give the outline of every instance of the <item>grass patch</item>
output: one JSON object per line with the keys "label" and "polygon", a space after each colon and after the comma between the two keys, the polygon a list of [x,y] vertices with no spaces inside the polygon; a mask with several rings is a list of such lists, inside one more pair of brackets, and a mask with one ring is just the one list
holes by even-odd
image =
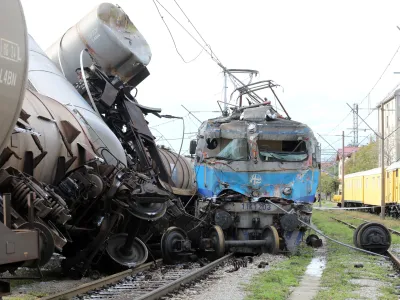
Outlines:
{"label": "grass patch", "polygon": [[[42,298],[48,296],[48,294],[37,290],[38,291],[32,291],[15,295],[8,296],[4,296],[3,299],[6,300],[34,300]],[[34,283],[38,281],[34,280],[26,279],[19,279],[17,280],[10,280],[11,290],[12,292],[17,288],[23,285],[29,285]]]}
{"label": "grass patch", "polygon": [[10,284],[11,288],[12,289],[19,286],[24,285],[26,285],[31,284],[36,282],[35,280],[27,279],[18,279],[14,280],[10,280]]}
{"label": "grass patch", "polygon": [[[325,207],[332,208],[337,207],[337,203],[335,202],[323,199],[321,201],[321,207]],[[315,202],[314,205],[315,207],[319,207],[319,203],[317,202]]]}
{"label": "grass patch", "polygon": [[306,268],[310,261],[313,255],[313,249],[306,247],[300,247],[299,252],[291,257],[272,266],[269,270],[254,276],[249,284],[245,286],[245,290],[249,293],[246,299],[249,300],[284,300],[290,292],[290,288],[298,285],[301,277],[304,273]]}
{"label": "grass patch", "polygon": [[31,291],[33,292],[29,292],[28,294],[35,297],[40,298],[46,297],[48,294],[44,292],[36,291]]}
{"label": "grass patch", "polygon": [[[387,284],[378,290],[381,295],[379,299],[399,299],[395,294],[394,286],[400,285],[400,279],[387,276],[394,273],[392,266],[383,258],[378,257],[362,253],[358,251],[350,249],[332,242],[328,241],[328,249],[327,264],[321,279],[322,288],[315,299],[323,299],[338,300],[350,298],[357,299],[359,296],[354,291],[364,289],[358,285],[351,282],[352,279],[370,279],[379,281]],[[353,245],[353,234],[354,230],[331,219],[331,215],[339,219],[344,220],[355,225],[361,224],[364,221],[352,219],[350,214],[341,212],[341,213],[321,211],[314,210],[312,219],[314,224],[327,235],[342,242]],[[355,268],[354,263],[362,263],[365,268]],[[393,240],[398,237],[392,236]]]}

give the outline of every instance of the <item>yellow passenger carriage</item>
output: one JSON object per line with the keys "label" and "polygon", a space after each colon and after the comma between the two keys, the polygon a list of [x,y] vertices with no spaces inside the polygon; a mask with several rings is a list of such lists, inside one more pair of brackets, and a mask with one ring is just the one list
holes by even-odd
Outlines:
{"label": "yellow passenger carriage", "polygon": [[[369,170],[345,175],[344,180],[344,193],[345,207],[370,206],[381,206],[381,169],[379,168]],[[398,204],[400,200],[399,190],[400,182],[399,174],[400,162],[396,162],[389,166],[385,170],[385,203],[388,205]],[[341,202],[341,195],[335,195],[332,200],[338,203],[339,207]],[[388,213],[393,214],[399,210],[395,207],[391,207],[388,209]]]}

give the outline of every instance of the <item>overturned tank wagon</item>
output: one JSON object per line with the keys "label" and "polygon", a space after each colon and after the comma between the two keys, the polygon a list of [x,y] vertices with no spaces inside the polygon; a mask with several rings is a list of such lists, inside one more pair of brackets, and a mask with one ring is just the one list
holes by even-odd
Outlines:
{"label": "overturned tank wagon", "polygon": [[[85,226],[72,225],[71,229],[77,236],[62,249],[66,256],[65,269],[69,270],[78,265],[80,269],[85,270],[93,265],[92,261],[100,261],[101,253],[106,253],[105,258],[110,259],[119,266],[132,267],[144,262],[147,258],[147,245],[155,245],[167,262],[172,263],[190,255],[197,249],[204,239],[210,240],[209,234],[198,234],[204,227],[197,224],[205,221],[194,216],[192,207],[186,207],[182,204],[196,195],[196,187],[194,171],[186,159],[168,150],[158,148],[144,116],[150,114],[167,118],[177,118],[170,115],[161,115],[161,109],[144,106],[137,101],[137,87],[149,74],[147,67],[151,57],[150,47],[122,9],[112,4],[102,3],[70,29],[44,53],[31,37],[31,60],[29,74],[29,81],[31,88],[56,100],[67,108],[87,130],[89,142],[79,146],[98,158],[94,169],[106,172],[109,182],[97,197],[104,195],[111,201],[112,208],[102,200],[95,202],[100,206],[94,207],[87,204],[79,206],[87,211],[87,217],[73,217],[70,223],[88,221],[101,227],[99,232]],[[96,232],[100,236],[92,243],[85,245]],[[209,243],[201,249],[214,251],[213,243]],[[105,223],[105,207],[109,208],[110,219]],[[73,183],[69,181],[62,185],[68,187]],[[98,164],[107,166],[100,170]],[[100,179],[104,179],[104,174],[100,172]]]}
{"label": "overturned tank wagon", "polygon": [[[21,55],[29,54],[28,80],[26,80],[26,58],[15,68],[15,72],[25,72],[15,87],[15,97],[2,88],[3,95],[1,101],[8,107],[3,112],[1,135],[2,139],[0,158],[0,202],[4,208],[8,204],[4,218],[8,226],[4,230],[12,240],[11,229],[26,234],[26,240],[37,240],[37,244],[31,243],[30,267],[43,266],[51,259],[54,252],[62,253],[66,258],[62,263],[65,274],[78,278],[96,269],[108,271],[138,266],[148,259],[148,244],[153,241],[160,249],[160,240],[176,220],[185,225],[193,223],[196,219],[186,211],[181,201],[196,192],[195,176],[187,161],[175,153],[157,147],[144,116],[150,112],[162,118],[161,110],[139,104],[133,92],[137,85],[149,75],[146,66],[150,62],[151,53],[148,45],[120,7],[105,3],[98,6],[75,26],[76,32],[69,31],[57,42],[60,61],[53,62],[30,36],[23,35],[25,42],[20,50]],[[176,234],[167,237],[164,247],[174,247],[177,243]],[[189,254],[192,250],[191,243],[186,240],[181,248]],[[12,270],[22,264],[13,264],[2,269]],[[82,43],[83,36],[87,38],[88,43]],[[23,250],[18,243],[18,255]]]}
{"label": "overturned tank wagon", "polygon": [[[197,205],[200,212],[211,205],[211,220],[224,231],[225,247],[231,251],[248,253],[267,252],[275,253],[281,248],[294,252],[306,229],[297,219],[301,219],[309,224],[320,172],[320,150],[312,131],[307,125],[291,120],[289,116],[284,117],[267,101],[258,96],[254,91],[262,89],[273,90],[277,85],[271,81],[263,81],[238,88],[240,102],[223,116],[203,122],[198,132],[198,139],[191,144],[191,153],[195,155],[199,199]],[[248,106],[242,106],[242,97],[250,95],[252,100]]]}

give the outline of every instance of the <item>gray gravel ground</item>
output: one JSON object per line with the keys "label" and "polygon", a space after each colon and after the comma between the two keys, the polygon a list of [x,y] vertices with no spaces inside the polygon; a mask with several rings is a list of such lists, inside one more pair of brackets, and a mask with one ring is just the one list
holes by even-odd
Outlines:
{"label": "gray gravel ground", "polygon": [[[279,255],[262,254],[261,256],[254,257],[254,261],[244,268],[240,268],[238,271],[232,272],[225,272],[232,269],[233,267],[229,265],[219,269],[209,275],[206,279],[196,283],[194,286],[179,292],[169,299],[173,300],[237,300],[244,299],[246,295],[243,285],[248,283],[253,276],[261,272],[266,271],[274,264],[287,258],[283,256]],[[258,268],[259,262],[267,262],[270,264],[263,268]]]}
{"label": "gray gravel ground", "polygon": [[[213,299],[217,300],[222,299],[237,300],[245,298],[244,284],[248,283],[253,276],[263,271],[267,271],[272,265],[287,258],[283,256],[265,254],[253,258],[253,262],[249,263],[247,267],[241,267],[238,271],[232,272],[225,272],[232,270],[233,266],[229,264],[208,275],[206,279],[197,282],[192,286],[173,295],[170,300],[188,299],[193,300]],[[20,285],[12,289],[12,295],[8,297],[3,297],[3,299],[8,300],[20,299],[27,300],[37,299],[36,296],[42,296],[51,295],[91,281],[90,277],[79,280],[71,280],[60,277],[60,257],[56,256],[44,267],[43,272],[46,278],[41,282],[37,282]],[[29,269],[19,269],[16,275],[21,276],[36,276],[35,270]],[[258,268],[259,262],[268,262],[267,266],[263,268]]]}
{"label": "gray gravel ground", "polygon": [[[73,280],[62,278],[61,273],[61,256],[56,254],[52,258],[42,269],[42,271],[44,278],[42,281],[36,281],[32,283],[22,284],[12,288],[12,294],[7,297],[3,297],[4,300],[21,299],[35,299],[38,295],[42,296],[51,295],[91,281],[93,280],[89,278],[84,278],[80,280]],[[38,273],[36,269],[21,268],[17,270],[15,276],[27,277],[30,276],[38,276]],[[13,276],[7,273],[6,272],[3,276]],[[25,280],[18,282],[26,282]]]}

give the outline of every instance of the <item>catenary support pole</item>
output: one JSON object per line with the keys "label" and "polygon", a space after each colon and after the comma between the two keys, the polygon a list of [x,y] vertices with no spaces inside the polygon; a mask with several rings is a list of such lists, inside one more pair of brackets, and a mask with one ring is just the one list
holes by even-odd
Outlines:
{"label": "catenary support pole", "polygon": [[381,108],[381,136],[381,216],[380,214],[381,219],[385,219],[385,172],[384,145],[385,141],[384,126],[384,106],[382,103]]}
{"label": "catenary support pole", "polygon": [[344,208],[344,185],[345,187],[344,179],[344,175],[345,169],[344,171],[345,165],[345,142],[344,131],[342,131],[342,165],[341,170],[342,168],[341,177],[342,192],[341,195],[341,207]]}
{"label": "catenary support pole", "polygon": [[[318,186],[318,192],[320,196],[321,194],[321,181],[322,169],[320,166],[319,170],[320,174],[319,173]],[[323,196],[319,197],[319,207],[321,207],[322,197]],[[318,144],[319,149],[319,153],[320,153],[322,146],[321,148],[321,143]]]}

